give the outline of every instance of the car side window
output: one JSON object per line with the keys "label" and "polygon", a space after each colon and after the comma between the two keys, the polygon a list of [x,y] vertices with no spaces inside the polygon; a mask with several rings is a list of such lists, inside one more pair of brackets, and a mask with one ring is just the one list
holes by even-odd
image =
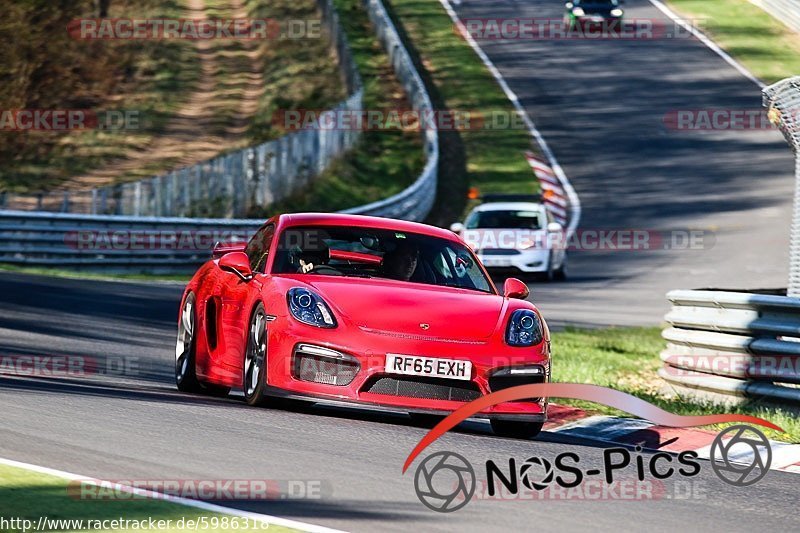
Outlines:
{"label": "car side window", "polygon": [[249,242],[245,250],[250,262],[250,266],[253,272],[259,272],[263,274],[270,249],[275,228],[273,224],[269,224],[259,229]]}

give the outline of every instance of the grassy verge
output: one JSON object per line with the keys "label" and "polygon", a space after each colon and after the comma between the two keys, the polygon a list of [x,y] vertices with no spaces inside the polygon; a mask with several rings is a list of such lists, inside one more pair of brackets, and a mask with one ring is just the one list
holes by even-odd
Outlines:
{"label": "grassy verge", "polygon": [[[495,80],[466,41],[455,31],[453,23],[438,1],[421,2],[417,0],[384,0],[404,29],[446,107],[455,111],[475,112],[485,117],[493,116],[516,117],[513,107]],[[499,121],[496,128],[483,127],[477,122],[459,132],[466,152],[469,185],[478,187],[481,192],[520,193],[535,192],[537,187],[533,174],[524,157],[524,151],[534,149],[531,137],[518,119],[514,127],[503,127]]]}
{"label": "grassy verge", "polygon": [[98,273],[86,271],[73,270],[62,268],[38,267],[19,266],[6,264],[0,264],[0,272],[12,272],[25,274],[40,275],[59,278],[100,280],[109,281],[170,281],[186,283],[191,279],[191,274],[159,274],[137,273],[118,273],[114,274]]}
{"label": "grassy verge", "polygon": [[[24,193],[47,190],[67,182],[67,187],[82,188],[105,183],[143,179],[226,152],[279,137],[286,132],[272,124],[272,111],[281,108],[328,108],[345,97],[337,67],[325,38],[313,36],[299,39],[282,38],[259,41],[217,39],[201,42],[186,39],[81,41],[67,38],[61,48],[54,47],[48,60],[95,72],[102,83],[84,75],[71,93],[57,94],[50,84],[33,78],[27,89],[7,98],[0,89],[0,109],[27,108],[133,110],[139,121],[128,128],[109,130],[0,132],[0,189]],[[109,17],[141,19],[211,18],[230,19],[245,17],[278,20],[319,20],[316,0],[204,0],[205,11],[187,16],[187,0],[118,0],[110,3]],[[21,51],[18,58],[0,60],[0,72],[10,71],[18,76],[37,65],[27,65]],[[94,17],[90,3],[84,3],[85,13],[73,6],[67,18]],[[89,182],[72,182],[72,178],[90,176]],[[64,32],[64,25],[56,25],[50,32]],[[45,32],[38,38],[45,42],[53,36]],[[102,65],[92,59],[92,54],[103,59]],[[42,92],[47,98],[30,96]]]}
{"label": "grassy verge", "polygon": [[[287,199],[264,208],[253,211],[252,216],[268,217],[276,213],[296,211],[334,211],[353,207],[385,198],[401,191],[416,179],[424,166],[422,143],[419,132],[389,129],[364,131],[360,142],[352,151],[315,179],[311,186]],[[388,57],[377,40],[361,0],[335,0],[335,4],[364,84],[363,104],[365,109],[386,112],[410,108],[402,88],[395,76]]]}
{"label": "grassy verge", "polygon": [[[0,517],[6,520],[15,519],[28,520],[30,527],[24,528],[20,521],[7,528],[3,526],[3,531],[31,531],[37,527],[42,516],[49,521],[43,524],[42,531],[79,531],[83,530],[110,531],[153,530],[148,521],[153,520],[158,531],[169,532],[196,531],[195,524],[204,524],[209,527],[198,527],[204,531],[267,531],[283,533],[297,530],[261,523],[254,523],[252,519],[246,522],[244,518],[224,515],[160,500],[143,499],[97,500],[79,499],[67,494],[68,481],[54,476],[42,474],[15,467],[0,465]],[[131,522],[123,523],[124,519],[141,524],[138,528]]]}
{"label": "grassy verge", "polygon": [[800,70],[800,37],[766,12],[745,0],[668,0],[668,4],[684,17],[699,20],[700,29],[745,66],[755,75],[766,83],[771,83],[790,76],[797,75]]}
{"label": "grassy verge", "polygon": [[[199,74],[199,62],[191,41],[139,41],[112,40],[99,42],[67,40],[61,50],[53,50],[52,62],[76,63],[74,58],[81,58],[86,64],[74,64],[76,70],[93,73],[69,96],[53,95],[54,91],[44,83],[31,81],[26,94],[4,103],[3,108],[48,107],[58,109],[132,110],[138,113],[139,129],[63,131],[0,132],[3,149],[9,151],[0,172],[0,189],[22,192],[46,190],[71,177],[98,167],[133,150],[146,146],[180,107],[186,94],[197,81]],[[157,6],[146,0],[124,0],[112,3],[111,16],[122,17],[135,13],[137,18],[177,18],[184,14],[180,0],[170,0]],[[35,66],[11,60],[0,68],[15,70],[21,75]],[[93,57],[98,63],[96,74],[89,70]],[[49,28],[49,32],[64,32],[64,27]],[[50,40],[52,35],[42,34],[40,40]],[[88,12],[76,16],[96,16]],[[104,78],[102,84],[95,77]]]}
{"label": "grassy verge", "polygon": [[[784,435],[771,430],[766,430],[767,435],[773,439],[800,443],[800,421],[795,413],[777,408],[768,407],[755,402],[734,407],[716,406],[688,398],[666,395],[664,391],[666,383],[655,374],[662,364],[657,354],[665,347],[658,328],[610,328],[595,330],[570,329],[552,334],[553,362],[553,379],[558,382],[587,383],[609,387],[634,395],[668,411],[683,415],[698,415],[714,413],[738,413],[758,416],[771,421],[787,431]],[[617,416],[631,416],[608,407],[586,402],[571,400],[562,400],[558,402]]]}

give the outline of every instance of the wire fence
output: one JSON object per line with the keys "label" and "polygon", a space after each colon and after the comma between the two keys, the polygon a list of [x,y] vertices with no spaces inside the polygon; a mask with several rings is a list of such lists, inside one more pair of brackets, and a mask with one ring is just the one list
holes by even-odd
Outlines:
{"label": "wire fence", "polygon": [[[281,200],[306,187],[335,160],[356,144],[361,132],[354,128],[336,129],[316,128],[290,133],[280,138],[145,180],[87,190],[68,190],[27,194],[5,193],[0,195],[0,209],[139,216],[216,217],[245,217],[254,206],[266,206]],[[339,114],[363,110],[363,93],[362,82],[332,0],[318,0],[323,23],[338,61],[344,84],[350,96],[328,112]]]}
{"label": "wire fence", "polygon": [[758,6],[796,32],[800,32],[800,0],[750,0],[750,2]]}
{"label": "wire fence", "polygon": [[768,111],[768,118],[779,127],[795,154],[795,190],[790,242],[790,259],[789,280],[787,294],[792,297],[800,297],[800,76],[779,81],[763,90],[763,102]]}

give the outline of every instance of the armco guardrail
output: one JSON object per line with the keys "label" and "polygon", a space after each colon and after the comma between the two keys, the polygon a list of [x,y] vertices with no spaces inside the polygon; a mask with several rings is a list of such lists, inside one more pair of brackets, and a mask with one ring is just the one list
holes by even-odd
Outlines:
{"label": "armco guardrail", "polygon": [[0,263],[33,266],[74,267],[89,267],[95,270],[129,272],[188,272],[209,259],[211,250],[216,242],[245,241],[264,221],[225,219],[199,219],[110,216],[10,211],[0,211]]}
{"label": "armco guardrail", "polygon": [[[265,206],[286,196],[306,185],[336,157],[355,144],[359,136],[359,131],[348,129],[311,129],[287,135],[279,139],[148,180],[81,192],[67,191],[36,196],[0,195],[0,209],[12,209],[16,206],[26,205],[33,209],[70,213],[78,206],[83,206],[79,212],[141,216],[195,216],[204,214],[207,210],[224,211],[225,216],[244,217],[252,205]],[[435,198],[439,158],[438,133],[433,125],[422,132],[426,157],[425,168],[412,185],[398,194],[380,201],[350,209],[345,212],[414,220],[422,220],[429,214]],[[413,108],[421,113],[434,110],[427,91],[398,33],[380,0],[367,0],[365,5],[378,36],[407,95]],[[355,93],[330,112],[359,112],[363,110],[361,80],[331,0],[318,0],[341,65],[346,83]]]}
{"label": "armco guardrail", "polygon": [[[295,132],[257,146],[244,149],[146,180],[86,190],[68,190],[34,194],[0,194],[0,209],[32,210],[71,213],[128,215],[135,216],[198,216],[243,217],[255,206],[266,206],[283,199],[309,185],[311,180],[357,143],[361,132],[354,129],[320,129]],[[363,108],[363,90],[361,78],[331,0],[318,0],[324,26],[329,37],[331,49],[335,52],[344,83],[350,96],[329,111],[333,113],[360,112]]]}
{"label": "armco guardrail", "polygon": [[[235,237],[246,239],[264,221],[243,219],[177,218],[66,214],[0,210],[0,263],[63,266],[125,271],[183,271],[193,268],[207,259],[215,241],[225,241]],[[423,172],[411,186],[398,194],[383,200],[344,211],[350,213],[414,220],[423,220],[430,211],[435,198],[439,157],[438,132],[432,128],[425,128],[424,136],[427,159]],[[434,110],[421,78],[380,0],[369,0],[365,3],[380,40],[390,57],[398,78],[404,87],[414,109],[422,113]]]}
{"label": "armco guardrail", "polygon": [[[421,174],[409,188],[389,198],[345,211],[349,213],[371,215],[412,220],[423,220],[431,210],[436,194],[439,155],[438,132],[432,123],[429,127],[423,128],[424,149],[427,157],[426,164]],[[433,112],[433,105],[422,80],[415,68],[413,62],[385,8],[380,0],[365,0],[365,5],[380,41],[388,54],[398,79],[403,86],[413,108],[422,116]]]}
{"label": "armco guardrail", "polygon": [[[312,178],[357,141],[360,132],[350,129],[329,130],[320,128],[301,131],[264,144],[221,157],[162,176],[143,181],[81,192],[63,192],[23,197],[11,194],[0,195],[0,209],[11,209],[24,204],[33,209],[69,213],[82,206],[78,212],[140,216],[245,216],[252,205],[266,206],[310,184]],[[424,129],[423,135],[426,164],[421,174],[409,188],[387,199],[350,209],[345,212],[415,220],[423,220],[430,211],[435,198],[439,156],[438,133],[434,126]],[[398,33],[380,0],[366,0],[365,5],[380,41],[389,56],[397,77],[403,86],[413,108],[421,113],[434,110],[429,96]],[[341,65],[346,84],[354,94],[330,112],[361,112],[363,91],[360,78],[331,0],[318,0]]]}
{"label": "armco guardrail", "polygon": [[800,32],[800,0],[750,0],[751,3],[758,6],[796,32]]}
{"label": "armco guardrail", "polygon": [[664,319],[671,325],[661,333],[668,345],[661,355],[664,365],[659,371],[659,375],[672,385],[699,392],[714,399],[740,400],[745,399],[763,399],[773,402],[800,403],[800,361],[800,299],[774,295],[708,290],[677,290],[667,293],[673,307]]}

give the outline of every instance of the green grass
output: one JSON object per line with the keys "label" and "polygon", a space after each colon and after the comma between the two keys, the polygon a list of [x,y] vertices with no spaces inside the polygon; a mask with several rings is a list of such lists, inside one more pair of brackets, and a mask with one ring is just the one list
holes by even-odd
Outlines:
{"label": "green grass", "polygon": [[[204,523],[217,527],[202,528],[203,531],[215,531],[224,532],[236,529],[243,531],[255,531],[288,532],[297,530],[259,523],[254,525],[252,519],[247,523],[240,517],[233,517],[164,501],[141,498],[113,500],[98,500],[80,499],[67,493],[68,481],[54,476],[42,474],[15,467],[0,465],[0,517],[5,519],[18,518],[31,521],[33,525],[27,531],[32,531],[42,516],[52,520],[84,520],[83,528],[74,522],[70,525],[63,523],[59,526],[51,521],[45,530],[70,530],[124,531],[152,529],[146,525],[142,528],[130,527],[90,527],[87,521],[104,520],[163,520],[164,528],[156,526],[162,532],[194,531],[193,527],[186,526],[187,521],[205,519]],[[0,531],[23,531],[20,527],[4,528]],[[234,520],[238,525],[247,527],[230,527]],[[108,521],[105,526],[113,525]]]}
{"label": "green grass", "polygon": [[[476,111],[488,116],[494,112],[509,116],[516,116],[513,107],[498,84],[466,41],[455,31],[453,23],[438,1],[432,0],[384,0],[409,37],[430,77],[434,83],[444,105],[450,110],[472,112]],[[524,157],[524,151],[535,150],[529,134],[524,127],[505,129],[467,129],[460,132],[466,154],[469,186],[478,187],[481,192],[514,193],[536,192],[538,188],[533,174]]]}
{"label": "green grass", "polygon": [[[416,131],[382,130],[380,131],[363,131],[362,138],[355,148],[315,179],[309,187],[285,200],[266,207],[253,210],[251,216],[265,218],[279,212],[314,211],[334,211],[353,207],[385,198],[402,191],[416,179],[424,167],[424,156],[420,133]],[[404,92],[395,76],[388,58],[376,37],[361,0],[335,0],[335,4],[364,84],[363,107],[367,110],[389,111],[409,108]]]}
{"label": "green grass", "polygon": [[[718,406],[692,399],[669,394],[667,385],[656,373],[661,366],[659,355],[666,343],[660,336],[660,328],[648,328],[614,328],[591,330],[569,329],[552,333],[553,367],[553,380],[558,382],[587,383],[609,387],[628,393],[650,402],[664,410],[683,415],[697,415],[717,413],[732,413],[753,415],[769,420],[786,430],[785,434],[770,430],[764,430],[770,438],[791,442],[800,442],[800,422],[796,413],[775,407],[768,407],[756,401],[737,406]],[[615,409],[588,402],[564,399],[557,402],[617,416],[630,416]]]}
{"label": "green grass", "polygon": [[745,0],[668,0],[668,4],[685,18],[700,19],[699,24],[700,29],[745,66],[756,76],[766,83],[771,83],[800,73],[800,37],[766,12]]}
{"label": "green grass", "polygon": [[[162,130],[169,119],[180,107],[186,94],[199,78],[199,62],[191,41],[137,41],[112,40],[84,45],[110,47],[109,56],[126,65],[124,72],[112,70],[105,75],[119,78],[113,94],[97,95],[99,100],[89,107],[101,110],[134,110],[138,115],[140,128],[114,131],[89,130],[65,132],[27,132],[28,144],[0,168],[0,189],[22,192],[46,190],[73,176],[88,172],[124,155],[130,150],[143,149]],[[180,17],[184,14],[180,0],[171,0],[156,6],[147,0],[126,0],[112,4],[112,16],[123,17],[136,13],[137,18],[164,17]],[[162,168],[144,168],[132,178],[145,177]],[[81,108],[87,106],[65,101],[60,107]],[[2,133],[2,135],[19,135],[16,133]]]}
{"label": "green grass", "polygon": [[25,274],[40,275],[59,278],[82,279],[113,281],[125,280],[130,281],[170,281],[186,283],[191,279],[191,274],[161,274],[139,273],[103,273],[80,270],[72,270],[65,268],[35,267],[0,264],[0,272],[12,272]]}
{"label": "green grass", "polygon": [[[114,40],[80,44],[84,47],[102,47],[109,64],[103,76],[118,79],[110,93],[84,88],[94,96],[92,102],[60,102],[55,108],[89,108],[101,110],[135,110],[140,120],[138,129],[112,131],[28,132],[22,147],[14,147],[13,153],[0,153],[4,163],[0,169],[0,189],[22,193],[48,190],[71,178],[102,168],[133,153],[150,151],[163,142],[165,129],[186,102],[202,78],[200,55],[193,40]],[[269,39],[263,42],[222,39],[212,41],[208,54],[213,62],[213,103],[206,111],[212,118],[199,130],[200,134],[217,136],[227,141],[218,147],[220,154],[273,139],[286,133],[272,125],[272,112],[279,108],[329,108],[345,97],[338,69],[329,50],[327,36],[304,39]],[[281,20],[319,20],[316,0],[244,0],[244,9],[248,17]],[[120,0],[111,2],[110,16],[114,18],[186,18],[185,0]],[[132,168],[116,174],[113,180],[118,183],[142,179],[165,173],[185,164],[184,154],[145,158]],[[241,94],[250,84],[251,91],[258,72],[262,78],[256,85],[260,94],[256,110],[248,117],[240,117]],[[207,0],[203,17],[228,19],[236,17],[230,0]],[[241,127],[245,132],[233,138],[229,130]],[[21,135],[15,132],[0,132],[0,135]],[[3,106],[7,108],[22,107],[16,103]],[[255,61],[246,55],[256,51]]]}

